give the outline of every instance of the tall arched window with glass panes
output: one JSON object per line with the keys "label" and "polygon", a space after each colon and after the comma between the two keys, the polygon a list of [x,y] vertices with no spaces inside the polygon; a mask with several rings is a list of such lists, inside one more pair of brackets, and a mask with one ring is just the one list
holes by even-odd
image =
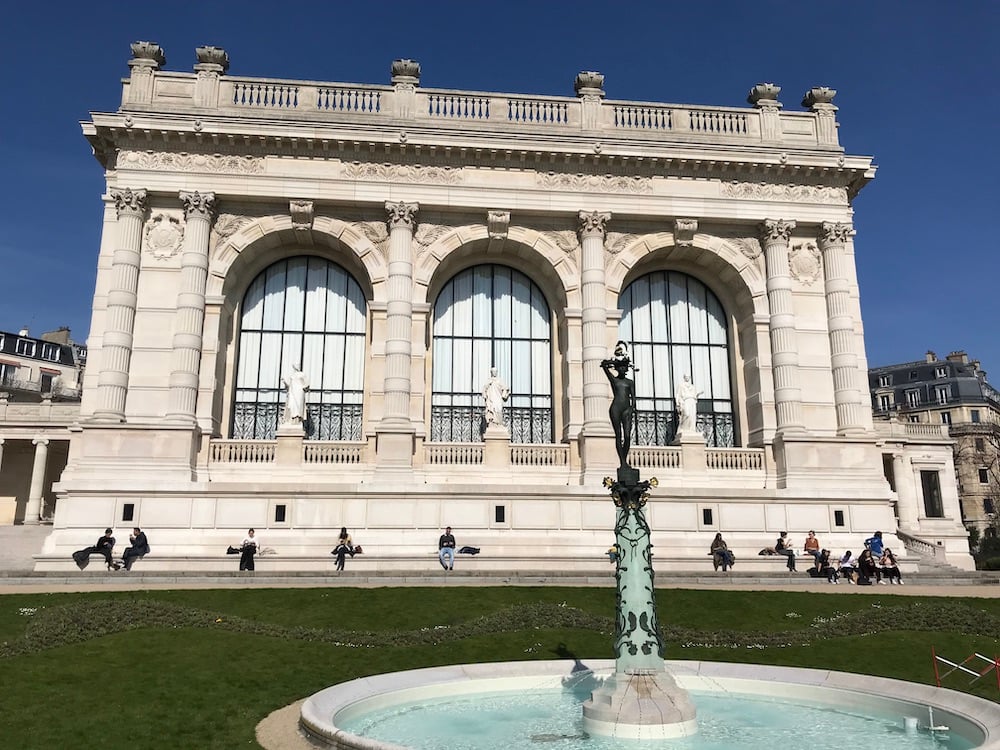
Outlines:
{"label": "tall arched window with glass panes", "polygon": [[365,358],[366,302],[360,286],[349,273],[336,264],[317,256],[300,256],[278,261],[261,272],[248,287],[241,304],[237,370],[231,434],[234,439],[273,439],[282,416],[285,398],[280,380],[298,365],[307,379],[305,434],[308,439],[357,441],[362,439],[362,408]]}
{"label": "tall arched window with glass panes", "polygon": [[721,447],[735,446],[737,441],[732,402],[730,352],[726,315],[718,299],[710,289],[696,278],[680,272],[660,271],[644,275],[630,284],[621,295],[619,304],[624,313],[619,326],[619,337],[630,345],[635,370],[636,406],[634,442],[639,445],[668,445],[673,442],[678,426],[678,407],[675,397],[677,385],[686,374],[700,393],[696,425],[710,446]]}
{"label": "tall arched window with glass panes", "polygon": [[549,443],[553,442],[552,357],[550,309],[539,288],[523,273],[503,265],[483,264],[464,270],[448,281],[439,294],[434,304],[431,415],[431,440],[438,442],[479,442],[486,428],[481,390],[493,367],[497,367],[498,377],[509,386],[510,395],[503,409],[504,421],[513,443]]}

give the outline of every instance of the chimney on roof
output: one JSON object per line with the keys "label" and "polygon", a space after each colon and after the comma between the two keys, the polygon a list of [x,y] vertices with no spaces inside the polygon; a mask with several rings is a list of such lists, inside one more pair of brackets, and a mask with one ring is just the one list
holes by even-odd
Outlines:
{"label": "chimney on roof", "polygon": [[947,355],[947,360],[950,362],[954,362],[964,364],[969,364],[969,359],[967,353],[964,351],[958,350],[960,351],[954,351]]}
{"label": "chimney on roof", "polygon": [[66,326],[62,326],[53,331],[46,332],[41,335],[41,340],[49,342],[64,345],[68,345],[70,342],[70,329]]}
{"label": "chimney on roof", "polygon": [[27,326],[26,326],[22,327],[19,331],[17,335],[25,337],[29,336],[29,330]]}
{"label": "chimney on roof", "polygon": [[932,363],[937,361],[936,353],[931,350],[927,350],[925,357],[927,363]]}

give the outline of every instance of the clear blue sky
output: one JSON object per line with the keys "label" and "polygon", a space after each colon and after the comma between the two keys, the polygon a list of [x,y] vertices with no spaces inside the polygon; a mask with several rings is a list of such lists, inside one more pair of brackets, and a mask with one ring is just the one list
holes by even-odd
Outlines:
{"label": "clear blue sky", "polygon": [[785,108],[798,109],[802,93],[815,84],[836,88],[842,141],[849,153],[874,155],[880,172],[855,202],[856,244],[869,363],[873,366],[923,358],[925,350],[965,349],[1000,381],[1000,340],[995,334],[1000,301],[997,279],[1000,142],[1000,2],[972,1],[719,2],[433,2],[191,2],[20,2],[6,10],[0,27],[2,210],[0,242],[0,331],[29,325],[34,333],[68,324],[78,342],[88,335],[102,208],[103,175],[78,127],[89,111],[115,111],[132,40],[151,40],[163,45],[169,70],[191,71],[195,47],[211,43],[230,52],[231,74],[388,84],[390,60],[404,56],[420,61],[424,86],[571,96],[575,73],[584,69],[604,72],[608,98],[744,106],[747,90],[759,81],[778,83]]}

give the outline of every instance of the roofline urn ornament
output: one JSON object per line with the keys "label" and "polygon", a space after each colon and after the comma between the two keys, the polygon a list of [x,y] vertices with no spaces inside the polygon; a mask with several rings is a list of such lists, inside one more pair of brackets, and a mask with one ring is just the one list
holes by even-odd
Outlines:
{"label": "roofline urn ornament", "polygon": [[781,109],[782,104],[776,99],[782,88],[774,83],[757,83],[748,93],[747,102],[760,109],[769,108]]}
{"label": "roofline urn ornament", "polygon": [[166,63],[165,53],[159,45],[153,42],[143,41],[137,41],[130,44],[133,58],[128,62],[129,67],[144,67],[158,69]]}
{"label": "roofline urn ornament", "polygon": [[197,71],[206,71],[215,72],[223,75],[228,71],[230,63],[229,56],[225,49],[213,46],[202,46],[196,48],[197,63],[193,69]]}
{"label": "roofline urn ornament", "polygon": [[391,84],[409,84],[415,86],[419,85],[421,73],[421,68],[419,62],[410,59],[402,58],[391,61]]}
{"label": "roofline urn ornament", "polygon": [[600,98],[604,98],[605,94],[603,86],[605,77],[602,73],[594,71],[582,71],[577,74],[574,84],[574,90],[577,96],[581,98],[593,97]]}
{"label": "roofline urn ornament", "polygon": [[820,109],[838,109],[831,103],[837,92],[836,90],[828,87],[813,87],[806,92],[801,103],[803,107],[808,107],[813,110]]}

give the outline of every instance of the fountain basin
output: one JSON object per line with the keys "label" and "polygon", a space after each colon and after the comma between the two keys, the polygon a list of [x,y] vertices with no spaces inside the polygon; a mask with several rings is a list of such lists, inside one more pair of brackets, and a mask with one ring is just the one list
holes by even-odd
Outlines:
{"label": "fountain basin", "polygon": [[[679,686],[695,695],[730,696],[739,702],[776,701],[819,707],[835,715],[829,748],[851,747],[851,741],[837,734],[841,716],[860,715],[898,729],[901,747],[980,748],[984,750],[1000,750],[1000,705],[970,695],[902,681],[822,670],[713,662],[668,661],[668,668]],[[365,715],[452,698],[528,695],[526,705],[531,706],[534,692],[574,692],[583,700],[595,686],[614,672],[614,660],[592,660],[585,663],[564,660],[554,661],[459,665],[378,675],[329,687],[304,701],[299,724],[309,737],[322,746],[363,750],[397,750],[405,745],[364,736],[343,729]],[[523,746],[535,746],[538,742],[557,743],[563,740],[581,740],[585,748],[589,740],[556,730],[554,735],[536,731]],[[698,747],[685,740],[648,740],[657,747]],[[781,732],[775,740],[799,748],[792,738]],[[948,726],[948,733],[930,733],[930,726]],[[881,750],[892,749],[891,743],[881,742]],[[470,736],[463,747],[475,747]],[[926,734],[931,744],[920,744]],[[820,750],[820,746],[809,744],[810,750]],[[516,714],[509,721],[518,723]]]}

